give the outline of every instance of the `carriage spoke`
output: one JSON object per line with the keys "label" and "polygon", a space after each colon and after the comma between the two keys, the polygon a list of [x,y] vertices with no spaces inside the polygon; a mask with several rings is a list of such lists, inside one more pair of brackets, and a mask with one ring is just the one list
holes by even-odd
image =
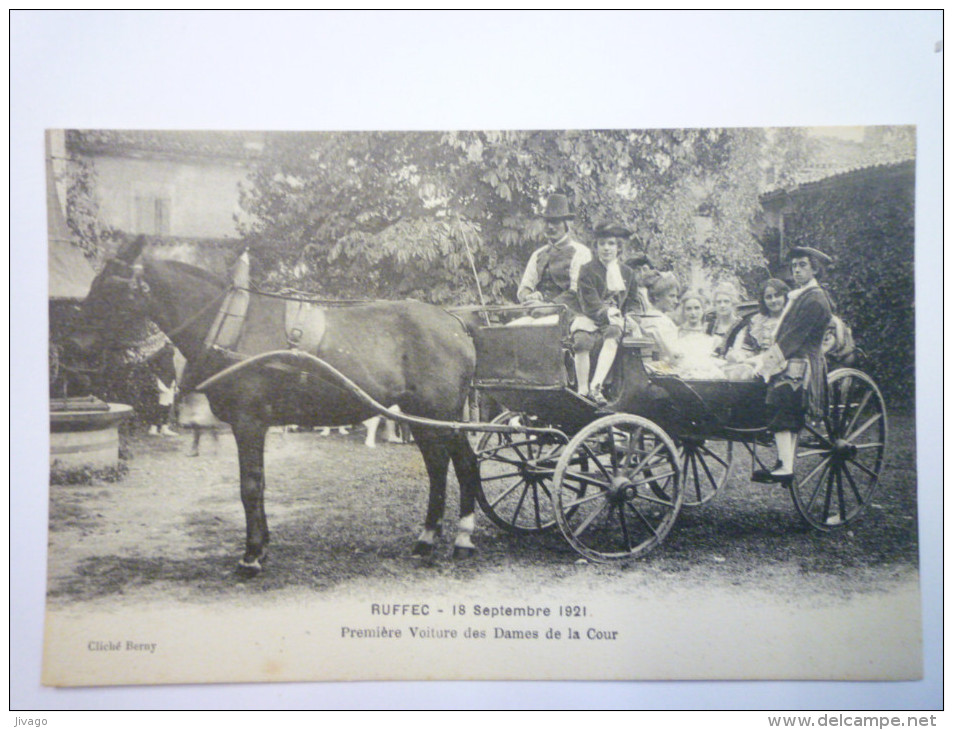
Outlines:
{"label": "carriage spoke", "polygon": [[610,463],[612,467],[613,474],[617,473],[619,469],[618,460],[618,454],[616,448],[615,429],[608,429],[608,434]]}
{"label": "carriage spoke", "polygon": [[669,508],[673,507],[674,503],[669,501],[663,500],[640,492],[635,494],[634,498],[641,501]]}
{"label": "carriage spoke", "polygon": [[499,451],[528,443],[530,442],[528,441],[516,443],[512,439],[506,438],[506,434],[501,434],[503,440],[497,445],[475,450],[475,454],[479,457],[483,457],[487,455],[492,455]]}
{"label": "carriage spoke", "polygon": [[604,494],[603,493],[595,496],[603,497],[603,503],[599,508],[591,512],[576,528],[573,532],[574,536],[577,537],[587,529],[593,521],[605,511],[609,504],[608,499],[606,499]]}
{"label": "carriage spoke", "polygon": [[[598,562],[609,562],[631,559],[657,546],[672,527],[683,501],[680,474],[692,456],[678,449],[671,439],[660,427],[643,417],[634,414],[618,413],[600,418],[579,431],[566,446],[554,471],[556,521],[563,535],[574,548],[588,559]],[[585,472],[573,465],[580,461],[584,456]],[[695,465],[696,473],[703,479],[702,470]]]}
{"label": "carriage spoke", "polygon": [[507,478],[518,476],[520,475],[520,471],[514,471],[501,474],[497,474],[492,476],[481,477],[482,481],[492,481]]}
{"label": "carriage spoke", "polygon": [[493,509],[503,500],[511,494],[522,485],[526,483],[525,479],[520,479],[509,487],[492,501],[491,500],[490,505]]}
{"label": "carriage spoke", "polygon": [[849,433],[853,428],[861,414],[863,413],[872,395],[872,391],[867,391],[864,395],[853,414],[852,418],[845,431],[845,433]]}
{"label": "carriage spoke", "polygon": [[832,497],[833,496],[834,484],[835,467],[832,466],[827,473],[827,486],[825,491],[824,510],[823,514],[827,517],[830,513],[830,509]]}
{"label": "carriage spoke", "polygon": [[847,378],[846,388],[839,388],[835,389],[839,401],[842,394],[844,400],[837,405],[841,406],[836,412],[835,433],[843,433],[843,427],[846,421],[851,400],[851,396],[854,388],[854,378]]}
{"label": "carriage spoke", "polygon": [[642,513],[633,505],[627,502],[625,506],[629,508],[653,534],[657,540],[659,535],[656,529]]}
{"label": "carriage spoke", "polygon": [[627,552],[631,552],[633,547],[629,533],[624,511],[620,505],[618,510],[620,525]]}
{"label": "carriage spoke", "polygon": [[[705,460],[700,458],[699,459],[700,463],[708,478],[710,484],[717,490],[718,486],[717,481],[713,475]],[[719,462],[723,464],[727,469],[727,465],[723,460],[718,459]],[[697,470],[696,471],[696,481],[698,481]]]}
{"label": "carriage spoke", "polygon": [[[723,467],[728,468],[729,464],[717,454],[703,444],[699,446],[699,451],[703,452],[706,455],[714,459],[722,465]],[[703,459],[702,461],[703,465],[705,463]]]}
{"label": "carriage spoke", "polygon": [[858,504],[863,504],[864,501],[860,493],[852,475],[847,467],[847,462],[842,466],[844,474],[847,478],[849,484]]}
{"label": "carriage spoke", "polygon": [[806,522],[817,529],[826,530],[845,525],[857,517],[870,500],[881,472],[887,440],[887,423],[886,406],[876,384],[863,372],[852,369],[835,370],[828,379],[830,398],[826,418],[832,427],[827,438],[818,433],[820,426],[807,427],[804,433],[810,441],[798,454],[798,459],[812,457],[801,471],[811,471],[806,478],[797,480],[791,491],[797,510]]}
{"label": "carriage spoke", "polygon": [[831,441],[829,437],[821,434],[810,424],[805,424],[805,428],[810,432],[824,445],[830,447],[831,445]]}
{"label": "carriage spoke", "polygon": [[800,480],[800,484],[807,484],[819,470],[829,462],[830,458],[829,456],[828,458],[818,463],[810,473]]}
{"label": "carriage spoke", "polygon": [[695,489],[699,503],[702,499],[701,486],[698,469],[698,460],[697,456],[693,454],[691,459],[692,473],[695,485]]}
{"label": "carriage spoke", "polygon": [[[827,459],[812,472],[812,476],[822,465],[823,469],[817,481],[817,485],[811,494],[806,506],[809,511],[812,507],[819,494],[824,482],[825,478],[829,472],[830,459]],[[806,484],[811,477],[809,477],[801,483]]]}
{"label": "carriage spoke", "polygon": [[609,473],[592,450],[589,444],[583,444],[583,448],[589,456],[606,478],[610,483],[612,479],[612,474]]}
{"label": "carriage spoke", "polygon": [[597,492],[564,504],[567,509],[575,508],[598,499],[606,499],[607,495],[606,492]]}
{"label": "carriage spoke", "polygon": [[835,467],[839,515],[840,521],[845,521],[847,516],[847,512],[844,494],[842,476],[841,472],[842,470],[840,466]]}
{"label": "carriage spoke", "polygon": [[516,524],[528,491],[532,485],[528,481],[524,481],[525,486],[520,495],[519,499],[513,512],[512,523]]}
{"label": "carriage spoke", "polygon": [[869,476],[875,479],[879,478],[878,473],[873,471],[865,465],[855,459],[850,459],[849,463],[857,467],[863,471]]}
{"label": "carriage spoke", "polygon": [[642,460],[637,466],[638,468],[645,469],[652,468],[658,465],[664,464],[664,460],[660,460],[653,463],[649,463],[661,450],[664,444],[658,443]]}
{"label": "carriage spoke", "polygon": [[848,442],[852,442],[863,433],[872,425],[882,418],[882,414],[878,413],[869,419],[856,431],[850,434],[846,439]]}
{"label": "carriage spoke", "polygon": [[564,480],[571,478],[584,486],[587,485],[597,486],[603,489],[607,489],[609,485],[609,481],[600,480],[598,478],[587,473],[577,472],[569,472],[568,469],[564,476]]}
{"label": "carriage spoke", "polygon": [[650,482],[657,482],[663,479],[666,479],[676,474],[675,470],[671,470],[660,474],[650,474],[638,480],[633,480],[628,483],[632,486],[635,487],[644,485]]}
{"label": "carriage spoke", "polygon": [[492,460],[518,466],[519,465],[525,463],[525,459],[517,459],[501,455],[497,453],[505,448],[509,448],[511,444],[505,444],[505,445],[491,449],[486,449],[477,453],[477,456],[482,459],[488,454],[492,455]]}
{"label": "carriage spoke", "polygon": [[535,521],[537,528],[542,526],[541,518],[541,514],[538,489],[534,486],[533,491],[534,513],[535,517]]}

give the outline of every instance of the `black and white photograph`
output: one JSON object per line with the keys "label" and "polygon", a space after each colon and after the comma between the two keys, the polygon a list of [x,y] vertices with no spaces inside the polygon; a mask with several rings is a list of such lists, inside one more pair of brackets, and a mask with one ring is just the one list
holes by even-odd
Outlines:
{"label": "black and white photograph", "polygon": [[[52,683],[424,678],[437,653],[469,658],[446,675],[458,679],[604,679],[916,679],[920,674],[915,476],[913,278],[915,128],[914,127],[552,131],[276,133],[109,130],[50,130],[51,500],[45,675]],[[220,607],[237,599],[247,607],[345,603],[343,618],[289,621],[248,661],[221,663],[232,640],[216,636]],[[798,633],[736,629],[725,636],[734,645],[758,639],[742,659],[708,664],[711,614],[722,628],[760,616],[807,623]],[[604,594],[637,595],[667,607],[648,624],[613,605]],[[161,607],[181,617],[174,634],[136,617]],[[192,651],[191,621],[205,638],[208,663],[175,664]],[[543,669],[555,659],[582,653],[602,660]],[[334,667],[312,662],[315,649],[347,655]],[[413,647],[414,660],[365,664],[367,655],[397,656]],[[653,653],[675,644],[684,659],[660,663]],[[128,625],[109,631],[95,619],[104,611]],[[215,614],[190,618],[187,606],[212,602]],[[873,631],[882,641],[842,651]],[[733,618],[708,608],[734,602]],[[515,651],[520,667],[498,661]]]}
{"label": "black and white photograph", "polygon": [[[46,251],[45,367],[32,363],[48,404],[47,484],[34,484],[46,505],[40,684],[45,689],[449,680],[918,683],[925,679],[924,568],[937,562],[921,521],[933,519],[937,474],[923,469],[922,399],[937,386],[920,378],[924,325],[917,271],[925,265],[920,184],[924,134],[915,117],[840,115],[724,123],[704,112],[666,124],[634,110],[623,125],[614,114],[578,125],[448,124],[314,124],[102,124],[95,114],[43,125],[30,163],[42,168],[41,245]],[[565,13],[500,16],[563,19]]]}

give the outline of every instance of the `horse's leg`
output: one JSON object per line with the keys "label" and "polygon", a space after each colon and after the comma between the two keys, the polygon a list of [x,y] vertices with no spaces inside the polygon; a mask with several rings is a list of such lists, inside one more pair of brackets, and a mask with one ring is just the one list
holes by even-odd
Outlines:
{"label": "horse's leg", "polygon": [[445,445],[429,431],[418,429],[414,432],[418,447],[423,457],[429,478],[430,486],[427,513],[424,528],[413,548],[413,555],[423,557],[432,555],[436,538],[440,533],[445,507],[447,473],[450,457]]}
{"label": "horse's leg", "polygon": [[255,575],[261,571],[261,562],[264,558],[269,538],[267,523],[264,507],[265,480],[264,475],[264,443],[267,430],[267,425],[253,421],[241,421],[232,426],[238,450],[240,471],[240,491],[246,518],[246,547],[244,555],[239,564],[239,569],[248,574]]}
{"label": "horse's leg", "polygon": [[453,558],[458,559],[472,557],[477,551],[471,540],[475,525],[475,500],[480,478],[478,461],[466,435],[462,433],[455,433],[448,442],[450,446],[450,452],[460,489],[460,519],[454,545]]}

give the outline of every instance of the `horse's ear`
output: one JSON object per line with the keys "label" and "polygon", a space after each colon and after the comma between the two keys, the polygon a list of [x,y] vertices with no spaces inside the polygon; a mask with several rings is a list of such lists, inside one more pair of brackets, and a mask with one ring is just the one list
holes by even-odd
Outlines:
{"label": "horse's ear", "polygon": [[131,264],[140,256],[147,240],[144,235],[139,235],[131,242],[122,243],[116,255],[116,258],[126,263]]}

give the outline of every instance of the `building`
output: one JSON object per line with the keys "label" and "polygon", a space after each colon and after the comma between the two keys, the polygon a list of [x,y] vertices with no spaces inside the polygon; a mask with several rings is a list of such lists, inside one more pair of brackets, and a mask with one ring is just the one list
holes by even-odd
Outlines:
{"label": "building", "polygon": [[853,329],[855,338],[868,357],[866,368],[886,392],[907,405],[913,405],[915,350],[914,313],[915,161],[911,158],[887,163],[875,164],[844,170],[787,189],[768,192],[761,197],[767,227],[762,236],[772,275],[789,278],[784,262],[790,248],[801,245],[818,247],[833,256],[834,263],[824,277],[837,311]]}
{"label": "building", "polygon": [[239,203],[239,186],[247,181],[252,163],[264,149],[264,134],[248,132],[106,130],[66,130],[63,142],[65,158],[88,164],[91,174],[91,193],[95,201],[99,222],[126,237],[144,234],[149,238],[151,255],[187,261],[221,273],[233,259],[240,242],[239,223],[243,215]]}

